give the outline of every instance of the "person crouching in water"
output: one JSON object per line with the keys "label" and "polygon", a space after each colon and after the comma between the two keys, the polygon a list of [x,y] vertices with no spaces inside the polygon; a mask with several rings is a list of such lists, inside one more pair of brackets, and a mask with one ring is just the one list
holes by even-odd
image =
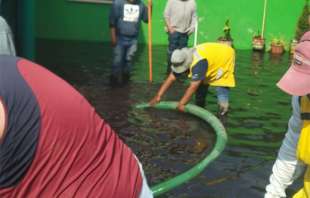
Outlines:
{"label": "person crouching in water", "polygon": [[228,112],[229,106],[229,96],[230,88],[235,87],[235,79],[234,75],[235,61],[235,52],[233,48],[225,44],[217,43],[204,43],[192,48],[184,48],[175,50],[172,54],[171,59],[172,66],[171,67],[172,71],[164,82],[155,96],[151,100],[148,104],[153,105],[160,102],[163,95],[176,79],[183,73],[188,73],[188,76],[191,80],[191,82],[178,104],[177,110],[184,111],[185,106],[190,100],[193,94],[196,92],[196,104],[202,107],[205,107],[205,99],[209,86],[213,86],[216,88],[219,111],[219,115],[224,115]]}

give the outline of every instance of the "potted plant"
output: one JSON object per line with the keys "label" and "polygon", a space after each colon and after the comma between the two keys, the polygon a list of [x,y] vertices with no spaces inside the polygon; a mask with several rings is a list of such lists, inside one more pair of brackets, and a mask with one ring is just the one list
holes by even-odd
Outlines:
{"label": "potted plant", "polygon": [[230,29],[229,19],[227,19],[224,26],[223,31],[224,35],[218,38],[218,42],[226,44],[230,46],[234,45],[233,44],[233,40],[230,33],[231,27]]}
{"label": "potted plant", "polygon": [[253,36],[252,41],[252,46],[253,50],[258,51],[263,51],[265,47],[265,40],[259,32],[259,30],[257,34]]}
{"label": "potted plant", "polygon": [[283,54],[285,49],[285,41],[283,39],[277,38],[273,38],[271,42],[270,49],[271,54],[278,55]]}

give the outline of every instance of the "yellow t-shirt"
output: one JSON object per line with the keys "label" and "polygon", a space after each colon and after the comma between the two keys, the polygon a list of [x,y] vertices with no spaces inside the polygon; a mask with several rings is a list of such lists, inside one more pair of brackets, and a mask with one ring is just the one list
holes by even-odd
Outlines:
{"label": "yellow t-shirt", "polygon": [[297,158],[307,164],[307,170],[304,176],[304,184],[303,188],[298,191],[293,197],[294,198],[309,198],[310,196],[310,145],[309,147],[310,141],[310,100],[307,96],[303,96],[302,98],[301,96],[301,118],[303,121],[303,125],[299,139],[297,147],[297,152],[296,154]]}
{"label": "yellow t-shirt", "polygon": [[206,75],[206,78],[204,82],[212,86],[235,87],[234,69],[235,65],[235,53],[234,49],[229,46],[225,44],[217,43],[205,43],[195,47],[195,51],[193,55],[193,61],[190,67],[189,79],[192,77],[192,70],[194,66],[195,68],[196,63],[202,59],[206,59],[208,62],[208,67]]}

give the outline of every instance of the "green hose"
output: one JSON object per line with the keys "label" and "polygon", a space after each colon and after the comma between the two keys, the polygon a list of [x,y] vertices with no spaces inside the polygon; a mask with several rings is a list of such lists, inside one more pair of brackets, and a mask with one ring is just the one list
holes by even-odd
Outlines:
{"label": "green hose", "polygon": [[[211,162],[217,158],[224,149],[227,141],[227,135],[224,127],[218,119],[213,114],[206,110],[202,108],[191,104],[185,105],[185,112],[189,113],[198,117],[209,123],[215,131],[217,136],[216,143],[213,149],[210,154],[206,156],[206,157],[193,167],[185,172],[152,187],[152,189],[154,196],[158,196],[190,180],[202,172],[207,166]],[[161,109],[169,109],[176,110],[178,102],[160,102],[153,107]],[[136,106],[136,107],[141,109],[150,107],[149,104],[144,103]]]}

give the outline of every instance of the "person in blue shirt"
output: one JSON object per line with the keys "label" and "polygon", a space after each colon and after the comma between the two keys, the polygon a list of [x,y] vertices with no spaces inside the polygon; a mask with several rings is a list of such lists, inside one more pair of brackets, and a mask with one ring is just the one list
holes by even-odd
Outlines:
{"label": "person in blue shirt", "polygon": [[111,10],[109,19],[109,23],[111,32],[111,41],[114,48],[114,55],[111,73],[110,81],[112,86],[117,85],[122,83],[126,84],[129,80],[132,67],[132,60],[137,50],[137,42],[141,21],[148,23],[148,9],[141,0],[114,0]]}

